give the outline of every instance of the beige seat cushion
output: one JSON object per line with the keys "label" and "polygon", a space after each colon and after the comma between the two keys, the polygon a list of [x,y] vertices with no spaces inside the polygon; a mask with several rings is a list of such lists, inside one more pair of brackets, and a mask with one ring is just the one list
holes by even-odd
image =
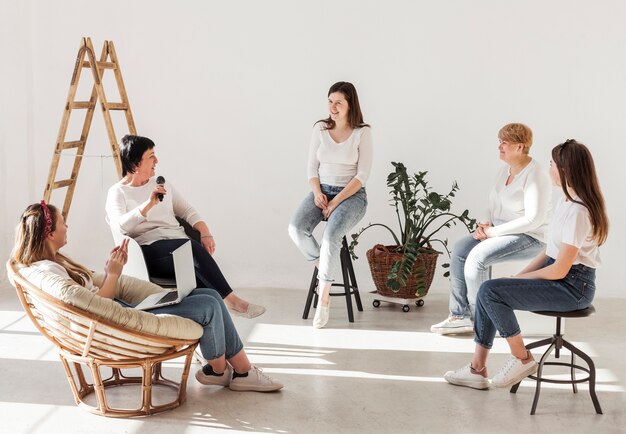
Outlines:
{"label": "beige seat cushion", "polygon": [[[203,334],[203,328],[197,323],[191,320],[173,315],[157,314],[123,307],[113,300],[101,297],[78,285],[71,282],[56,274],[31,268],[24,268],[19,271],[30,282],[52,296],[68,304],[97,315],[122,327],[134,330],[165,337],[183,339],[197,339]],[[136,304],[148,295],[163,290],[155,284],[126,276],[121,276],[116,287],[116,296],[129,303]],[[94,284],[98,286],[102,283],[103,276],[96,274],[94,278]]]}

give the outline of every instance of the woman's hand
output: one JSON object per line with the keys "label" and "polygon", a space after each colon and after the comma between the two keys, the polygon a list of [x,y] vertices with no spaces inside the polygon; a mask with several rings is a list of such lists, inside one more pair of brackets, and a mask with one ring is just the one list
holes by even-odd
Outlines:
{"label": "woman's hand", "polygon": [[167,190],[165,188],[163,184],[157,184],[155,188],[152,192],[149,199],[151,205],[153,206],[157,205],[160,201],[159,198],[159,194],[161,194],[164,196],[167,194]]}
{"label": "woman's hand", "polygon": [[213,255],[215,251],[216,245],[214,238],[212,235],[204,235],[206,236],[201,236],[201,244],[210,255]]}
{"label": "woman's hand", "polygon": [[106,275],[121,276],[122,270],[128,259],[128,252],[127,248],[128,244],[128,239],[124,239],[120,246],[116,246],[111,252],[110,257],[107,261],[105,265],[105,271]]}
{"label": "woman's hand", "polygon": [[328,219],[332,213],[336,208],[339,204],[339,202],[334,199],[327,204],[326,208],[322,210],[322,213],[325,219]]}
{"label": "woman's hand", "polygon": [[317,207],[325,211],[328,205],[328,201],[327,196],[320,192],[314,195],[314,202]]}
{"label": "woman's hand", "polygon": [[483,222],[477,224],[477,228],[476,230],[472,235],[474,239],[481,241],[485,240],[489,237],[487,233],[487,228],[491,227],[492,226],[491,222]]}
{"label": "woman's hand", "polygon": [[163,184],[157,184],[153,191],[151,192],[150,196],[147,201],[140,205],[139,212],[145,217],[147,217],[147,213],[155,206],[160,202],[159,198],[159,194],[166,195],[167,191]]}

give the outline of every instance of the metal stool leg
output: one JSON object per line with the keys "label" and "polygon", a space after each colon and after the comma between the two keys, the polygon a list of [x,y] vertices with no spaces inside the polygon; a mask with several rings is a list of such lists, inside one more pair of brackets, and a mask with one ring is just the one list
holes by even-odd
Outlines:
{"label": "metal stool leg", "polygon": [[532,406],[530,414],[534,416],[539,398],[541,386],[542,378],[542,373],[545,361],[549,356],[553,348],[556,348],[556,343],[554,340],[542,356],[538,365],[538,369],[536,375],[536,388]]}
{"label": "metal stool leg", "polygon": [[589,368],[589,390],[592,401],[597,414],[603,414],[595,390],[596,376],[596,372],[595,365],[590,357],[585,353],[570,343],[564,340],[563,345],[573,353],[577,355],[586,362]]}

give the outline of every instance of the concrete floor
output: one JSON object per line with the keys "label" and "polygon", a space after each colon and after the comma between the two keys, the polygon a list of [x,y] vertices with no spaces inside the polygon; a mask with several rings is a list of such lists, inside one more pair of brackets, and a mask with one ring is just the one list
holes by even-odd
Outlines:
{"label": "concrete floor", "polygon": [[[443,319],[447,310],[447,295],[442,291],[431,291],[422,307],[403,313],[398,305],[384,304],[376,310],[372,305],[373,295],[363,294],[364,312],[356,314],[355,324],[348,323],[343,299],[334,297],[330,323],[324,330],[313,330],[310,320],[301,320],[305,296],[304,290],[268,289],[240,289],[238,293],[248,299],[268,306],[268,313],[255,320],[235,319],[252,361],[286,384],[282,392],[269,394],[233,392],[227,389],[201,385],[192,376],[187,388],[187,402],[175,410],[151,417],[119,420],[92,415],[76,407],[55,350],[32,326],[23,313],[12,288],[5,286],[0,289],[0,410],[3,433],[194,433],[198,432],[323,433],[497,433],[508,431],[517,433],[544,432],[611,433],[626,432],[625,347],[623,336],[626,299],[598,299],[595,304],[598,312],[594,317],[567,322],[567,337],[592,355],[598,369],[598,395],[605,415],[596,415],[586,388],[575,395],[567,388],[544,386],[536,416],[529,415],[535,384],[525,380],[515,396],[504,390],[479,391],[447,385],[442,379],[443,372],[468,364],[474,345],[471,337],[441,337],[428,332],[430,325]],[[494,374],[506,357],[506,343],[498,339],[489,364]],[[180,364],[174,362],[165,368],[170,372],[180,370]]]}

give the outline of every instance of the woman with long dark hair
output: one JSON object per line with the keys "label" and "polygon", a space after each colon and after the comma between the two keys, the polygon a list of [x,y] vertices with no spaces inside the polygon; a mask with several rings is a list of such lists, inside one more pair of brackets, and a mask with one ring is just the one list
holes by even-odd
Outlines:
{"label": "woman with long dark hair", "polygon": [[[310,143],[307,174],[311,191],[301,204],[289,225],[289,235],[308,261],[313,262],[318,269],[318,290],[319,300],[313,323],[314,327],[321,328],[325,326],[329,318],[330,289],[339,267],[339,255],[343,236],[358,223],[365,214],[367,203],[365,185],[370,173],[372,161],[372,139],[370,126],[364,122],[357,93],[354,85],[348,82],[339,82],[332,85],[328,92],[328,106],[329,116],[315,123]],[[312,235],[313,230],[323,220],[328,220],[320,244]]]}
{"label": "woman with long dark hair", "polygon": [[511,353],[510,359],[492,379],[491,384],[497,387],[508,387],[537,372],[537,364],[531,354],[526,350],[514,310],[531,311],[555,311],[562,312],[583,309],[591,304],[595,294],[595,270],[600,264],[599,246],[606,242],[609,226],[603,196],[600,189],[592,156],[585,145],[570,139],[553,148],[550,166],[550,174],[553,184],[561,188],[564,193],[557,206],[549,227],[546,249],[537,256],[517,276],[486,281],[479,290],[474,328],[476,345],[474,355],[470,364],[458,370],[447,372],[444,377],[451,384],[486,390],[490,385],[486,365],[487,359],[497,331],[508,343]]}

